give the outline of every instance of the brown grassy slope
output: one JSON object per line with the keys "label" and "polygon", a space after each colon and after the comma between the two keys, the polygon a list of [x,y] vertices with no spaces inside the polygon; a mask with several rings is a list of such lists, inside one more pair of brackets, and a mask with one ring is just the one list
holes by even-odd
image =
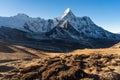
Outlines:
{"label": "brown grassy slope", "polygon": [[34,58],[45,57],[48,55],[46,54],[45,53],[45,52],[39,50],[31,49],[33,48],[28,48],[23,46],[13,45],[1,42],[0,43],[0,60],[5,60],[18,59],[30,58]]}
{"label": "brown grassy slope", "polygon": [[53,53],[45,52],[38,50],[21,46],[14,45],[10,45],[2,42],[0,42],[0,80],[120,80],[120,50],[119,48],[115,48],[97,49],[89,49],[77,50],[67,53]]}
{"label": "brown grassy slope", "polygon": [[68,54],[56,54],[56,56],[49,57],[37,59],[34,59],[25,64],[24,61],[20,64],[24,64],[23,65],[22,67],[18,67],[12,71],[11,71],[3,77],[3,80],[7,79],[14,80],[120,80],[120,50],[118,49],[114,49],[110,48],[112,49],[95,49],[91,50],[91,49],[80,50],[74,51]]}
{"label": "brown grassy slope", "polygon": [[34,59],[39,59],[43,58],[42,59],[49,56],[53,56],[56,54],[48,54],[48,53],[43,51],[37,50],[30,48],[25,47],[23,46],[13,45],[2,42],[0,42],[0,80],[1,80],[1,77],[4,77],[2,76],[8,74],[8,72],[17,68],[23,67],[25,64],[30,63],[35,60],[31,60]]}
{"label": "brown grassy slope", "polygon": [[120,42],[118,43],[111,47],[114,48],[120,48]]}

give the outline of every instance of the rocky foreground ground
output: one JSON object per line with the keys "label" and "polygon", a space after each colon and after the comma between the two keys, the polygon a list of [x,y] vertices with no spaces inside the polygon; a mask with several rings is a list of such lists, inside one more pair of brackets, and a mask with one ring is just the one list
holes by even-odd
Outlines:
{"label": "rocky foreground ground", "polygon": [[[118,54],[108,54],[108,53],[101,54],[101,51],[98,52],[96,51],[92,53],[90,52],[92,51],[86,50],[87,51],[83,50],[85,51],[79,51],[83,53],[85,54],[82,54],[77,51],[78,53],[74,54],[73,53],[59,54],[55,56],[49,56],[38,58],[30,58],[7,61],[2,61],[0,67],[0,80],[120,80],[120,55]],[[83,52],[86,51],[84,52],[89,52],[91,53],[86,54]],[[107,50],[105,51],[107,52]]]}
{"label": "rocky foreground ground", "polygon": [[0,43],[0,80],[120,80],[120,48],[118,47],[112,46],[114,47],[103,49],[89,49],[75,50],[70,52],[64,53],[58,53],[48,52],[37,50],[30,48],[25,47],[23,46],[11,45],[4,43]]}

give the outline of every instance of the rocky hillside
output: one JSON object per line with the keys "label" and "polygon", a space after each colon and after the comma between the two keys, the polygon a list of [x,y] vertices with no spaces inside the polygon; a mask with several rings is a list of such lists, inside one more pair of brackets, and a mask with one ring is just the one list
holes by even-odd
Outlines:
{"label": "rocky hillside", "polygon": [[[48,57],[40,59],[33,59],[32,61],[30,60],[25,60],[21,63],[26,63],[23,67],[19,67],[15,68],[7,73],[8,74],[4,74],[4,77],[1,73],[1,80],[8,80],[6,79],[15,80],[119,80],[120,78],[120,55],[114,54],[104,54],[96,53],[93,53],[89,54],[80,54],[74,55],[70,54],[66,54],[53,57]],[[4,66],[0,66],[0,70],[1,72],[1,68]],[[5,67],[3,68],[8,68],[6,67]],[[19,63],[20,65],[20,62]]]}

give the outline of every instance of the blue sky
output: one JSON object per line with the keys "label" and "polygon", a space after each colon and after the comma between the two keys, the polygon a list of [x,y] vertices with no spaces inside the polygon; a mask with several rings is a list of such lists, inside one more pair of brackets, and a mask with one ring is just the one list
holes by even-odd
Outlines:
{"label": "blue sky", "polygon": [[75,15],[80,17],[83,16],[89,16],[97,25],[101,26],[105,29],[115,33],[120,32],[120,0],[0,0],[0,16],[11,16],[15,15],[19,13],[24,13],[32,17],[41,17],[46,19],[51,18],[57,17],[61,15],[64,11],[66,8],[70,8]]}

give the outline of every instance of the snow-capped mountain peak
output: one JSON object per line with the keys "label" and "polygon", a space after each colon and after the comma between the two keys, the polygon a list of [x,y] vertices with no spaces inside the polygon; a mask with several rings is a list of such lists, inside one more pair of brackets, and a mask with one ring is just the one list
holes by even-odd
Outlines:
{"label": "snow-capped mountain peak", "polygon": [[63,18],[64,17],[71,12],[70,8],[67,8],[64,12],[64,14],[60,17]]}
{"label": "snow-capped mountain peak", "polygon": [[64,12],[62,16],[61,15],[60,19],[69,18],[74,18],[75,16],[70,9],[71,8],[67,8]]}
{"label": "snow-capped mountain peak", "polygon": [[67,8],[65,11],[65,13],[69,13],[71,11],[70,8]]}
{"label": "snow-capped mountain peak", "polygon": [[29,18],[29,16],[25,14],[21,13],[19,13],[16,15],[12,17],[23,18]]}
{"label": "snow-capped mountain peak", "polygon": [[[54,19],[50,19],[46,20],[41,18],[34,18],[30,17],[25,14],[19,14],[15,16],[9,17],[0,17],[0,27],[4,26],[7,27],[13,28],[32,33],[45,33],[50,31],[55,28],[55,27],[59,25],[59,27],[57,27],[57,31],[59,31],[58,29],[62,30],[68,33],[73,36],[73,34],[70,33],[76,33],[78,34],[74,34],[74,36],[78,35],[82,35],[83,34],[87,36],[87,37],[98,38],[115,39],[119,39],[120,41],[120,37],[118,35],[116,38],[115,34],[113,34],[105,30],[93,23],[93,22],[90,18],[86,16],[82,17],[76,17],[72,12],[70,9],[71,8],[67,8],[64,12],[64,14],[60,17]],[[78,36],[80,37],[82,36]]]}
{"label": "snow-capped mountain peak", "polygon": [[[10,40],[10,41],[15,39],[21,36],[19,41],[23,42],[24,41],[20,41],[25,39],[29,41],[29,39],[33,41],[34,40],[36,41],[49,42],[49,44],[52,40],[52,45],[57,42],[57,44],[59,40],[60,46],[61,49],[61,42],[62,44],[65,43],[65,44],[70,43],[66,46],[70,47],[68,46],[72,47],[70,46],[76,47],[76,43],[80,48],[82,43],[83,48],[85,46],[95,47],[93,46],[97,47],[95,48],[103,46],[104,48],[103,44],[108,46],[114,43],[116,43],[116,41],[120,41],[120,35],[109,32],[98,26],[88,17],[86,16],[82,17],[78,17],[74,15],[70,9],[69,7],[68,9],[66,9],[63,15],[59,17],[52,19],[44,20],[46,19],[38,18],[34,18],[30,17],[25,14],[19,14],[15,16],[9,17],[0,17],[0,39],[2,34],[3,38]],[[32,47],[34,45],[34,41],[33,43]],[[27,46],[29,45],[32,46],[29,43]],[[35,43],[35,46],[38,46],[38,44],[36,45]],[[73,45],[75,42],[75,45],[73,46]],[[24,39],[23,37],[24,35]],[[65,45],[64,47],[66,47]],[[68,48],[70,49],[72,48]],[[49,41],[50,39],[50,42]],[[57,45],[58,47],[58,44]]]}

